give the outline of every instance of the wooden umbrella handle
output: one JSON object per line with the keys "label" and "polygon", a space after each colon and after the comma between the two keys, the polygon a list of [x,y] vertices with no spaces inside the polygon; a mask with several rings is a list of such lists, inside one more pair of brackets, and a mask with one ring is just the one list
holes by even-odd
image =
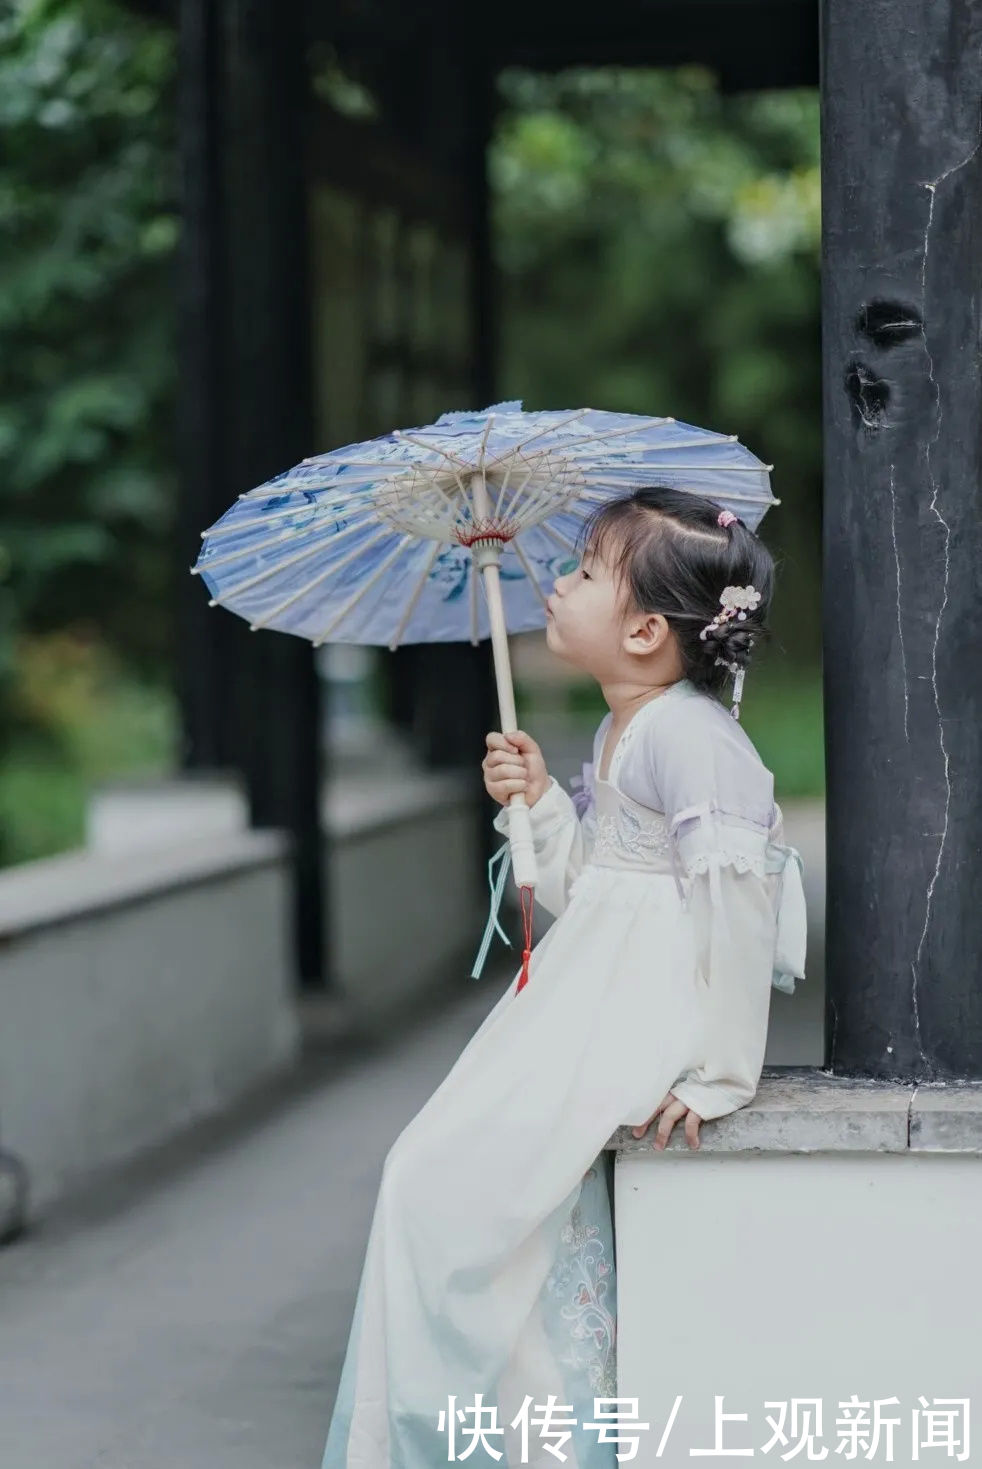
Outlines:
{"label": "wooden umbrella handle", "polygon": [[[472,550],[475,567],[480,569],[488,607],[493,656],[502,733],[512,733],[518,730],[506,624],[500,585],[499,566],[501,551],[500,541],[475,541]],[[509,842],[514,880],[517,887],[537,887],[538,875],[534,853],[530,813],[523,794],[515,791],[509,799]],[[486,514],[480,503],[481,491],[486,507],[487,493],[480,476],[476,475],[471,482],[479,514]]]}
{"label": "wooden umbrella handle", "polygon": [[[508,734],[517,731],[512,675],[497,561],[480,554],[489,548],[475,546],[474,555],[481,569],[488,605],[493,655],[502,733]],[[534,889],[538,880],[529,810],[523,792],[514,792],[509,799],[509,842],[514,880],[517,887],[528,886]]]}

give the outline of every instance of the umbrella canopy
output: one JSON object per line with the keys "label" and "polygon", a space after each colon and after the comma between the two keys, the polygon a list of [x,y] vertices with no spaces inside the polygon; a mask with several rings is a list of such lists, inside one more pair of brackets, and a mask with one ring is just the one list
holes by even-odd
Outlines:
{"label": "umbrella canopy", "polygon": [[769,489],[769,469],[732,435],[719,434],[670,418],[591,410],[522,412],[520,402],[507,402],[476,412],[446,413],[432,425],[400,431],[311,457],[242,495],[204,535],[204,545],[191,573],[202,576],[212,601],[247,619],[251,627],[291,632],[318,645],[327,641],[381,645],[486,639],[491,633],[488,601],[478,596],[476,545],[495,541],[506,628],[513,633],[543,628],[546,598],[575,553],[577,531],[595,505],[655,482],[710,496],[755,529],[769,506],[779,503]]}

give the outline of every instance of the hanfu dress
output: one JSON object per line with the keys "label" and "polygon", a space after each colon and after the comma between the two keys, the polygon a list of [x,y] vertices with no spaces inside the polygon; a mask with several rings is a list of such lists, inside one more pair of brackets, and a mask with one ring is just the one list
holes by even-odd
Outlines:
{"label": "hanfu dress", "polygon": [[[610,1201],[611,1157],[604,1146],[619,1126],[645,1123],[669,1089],[704,1119],[718,1118],[752,1100],[763,1065],[771,985],[790,990],[804,973],[805,912],[800,855],[785,844],[771,776],[743,728],[714,697],[684,679],[638,708],[611,753],[604,749],[611,714],[597,728],[581,809],[555,779],[530,810],[538,871],[535,902],[557,918],[532,951],[526,986],[515,976],[432,1096],[398,1136],[385,1160],[322,1469],[430,1469],[455,1457],[554,1468],[557,1462],[588,1469],[615,1469],[618,1445],[596,1417],[595,1398],[616,1397],[616,1277]],[[503,806],[493,826],[507,836],[509,811]],[[592,779],[609,753],[607,776]]]}

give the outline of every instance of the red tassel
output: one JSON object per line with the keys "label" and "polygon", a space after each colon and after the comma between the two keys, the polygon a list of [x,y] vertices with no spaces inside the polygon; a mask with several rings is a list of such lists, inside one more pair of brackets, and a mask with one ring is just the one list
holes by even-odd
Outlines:
{"label": "red tassel", "polygon": [[[534,889],[530,886],[521,886],[521,897],[524,938],[523,958],[522,968],[517,987],[516,993],[520,992],[528,981],[529,975],[529,965],[532,943],[532,920],[534,904]],[[526,911],[526,894],[528,894],[528,907]]]}

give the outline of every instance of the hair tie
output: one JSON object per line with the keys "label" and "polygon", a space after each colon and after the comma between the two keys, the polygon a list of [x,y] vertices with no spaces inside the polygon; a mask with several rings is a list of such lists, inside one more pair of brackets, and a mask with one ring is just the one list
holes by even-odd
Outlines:
{"label": "hair tie", "polygon": [[735,514],[728,510],[724,509],[719,514],[717,518],[717,524],[722,527],[726,527],[738,518]]}

